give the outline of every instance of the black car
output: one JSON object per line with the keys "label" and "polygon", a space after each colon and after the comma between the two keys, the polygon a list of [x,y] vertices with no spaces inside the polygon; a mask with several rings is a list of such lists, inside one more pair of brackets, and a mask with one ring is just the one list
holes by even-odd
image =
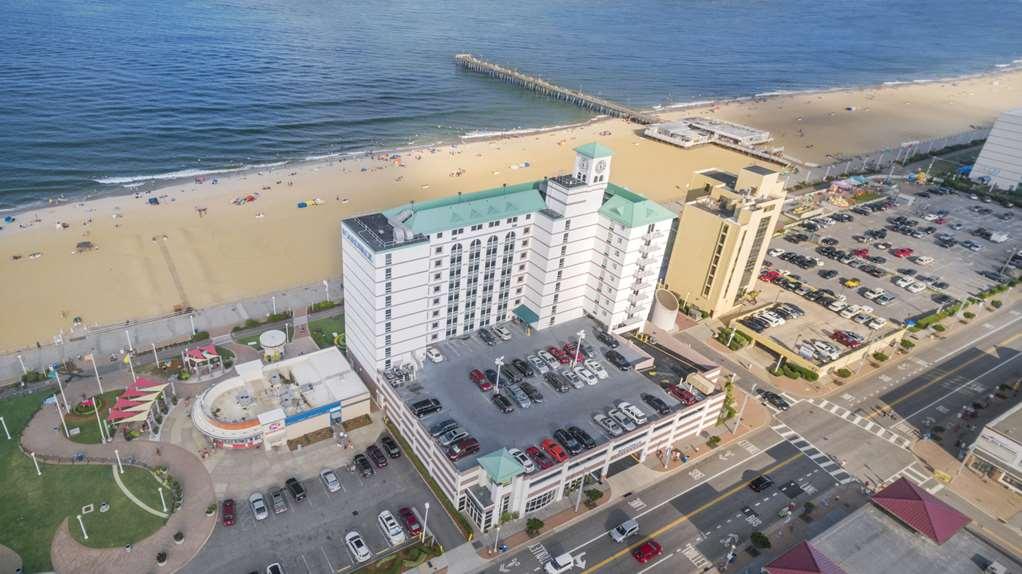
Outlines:
{"label": "black car", "polygon": [[838,244],[839,242],[840,241],[835,238],[830,237],[826,237],[821,239],[820,243],[826,246],[833,246]]}
{"label": "black car", "polygon": [[566,393],[572,388],[570,383],[562,374],[552,371],[545,373],[544,378],[552,388],[559,393]]}
{"label": "black car", "polygon": [[436,399],[425,399],[411,404],[411,411],[419,418],[442,412],[442,404]]}
{"label": "black car", "polygon": [[500,368],[501,380],[505,383],[520,383],[523,379],[522,374],[518,372],[518,370],[513,368],[509,368],[509,366],[501,366]]}
{"label": "black car", "polygon": [[554,439],[564,447],[570,455],[575,455],[580,453],[583,449],[582,444],[569,433],[563,429],[557,429],[553,434]]}
{"label": "black car", "polygon": [[571,426],[566,429],[577,441],[581,443],[585,450],[595,448],[596,444],[595,440],[587,432],[576,426]]}
{"label": "black car", "polygon": [[831,279],[835,277],[839,274],[837,270],[831,269],[825,269],[818,272],[819,276],[825,279]]}
{"label": "black car", "polygon": [[787,410],[790,408],[790,404],[785,399],[779,395],[770,391],[760,390],[761,396],[769,403],[779,410]]}
{"label": "black car", "polygon": [[644,402],[656,411],[659,415],[668,415],[671,411],[669,405],[661,399],[653,395],[646,393],[640,394],[640,396]]}
{"label": "black car", "polygon": [[353,459],[353,463],[356,468],[365,479],[371,476],[375,473],[372,465],[364,454],[357,454]]}
{"label": "black car", "polygon": [[610,333],[600,330],[596,330],[596,336],[597,340],[604,344],[611,349],[615,349],[619,347],[619,342]]}
{"label": "black car", "polygon": [[767,475],[762,475],[752,480],[749,484],[749,488],[756,492],[761,492],[769,488],[774,484],[772,479]]}
{"label": "black car", "polygon": [[395,459],[401,457],[401,452],[399,447],[395,440],[389,436],[385,435],[380,440],[384,450],[390,458]]}
{"label": "black car", "polygon": [[306,491],[302,484],[295,478],[291,477],[286,480],[285,485],[287,489],[296,502],[302,502],[306,497]]}
{"label": "black car", "polygon": [[522,382],[519,387],[529,398],[533,403],[540,404],[544,403],[544,398],[541,392],[529,382]]}
{"label": "black car", "polygon": [[433,437],[438,437],[460,425],[453,419],[446,419],[429,427],[430,433]]}
{"label": "black car", "polygon": [[486,377],[490,382],[492,384],[496,384],[497,380],[497,371],[493,369],[485,369],[484,373]]}
{"label": "black car", "polygon": [[535,371],[531,365],[527,362],[519,358],[517,358],[512,360],[512,364],[516,370],[517,370],[525,377],[531,377],[535,375]]}
{"label": "black car", "polygon": [[936,289],[947,289],[950,285],[946,282],[942,281],[937,281],[932,284],[932,287]]}
{"label": "black car", "polygon": [[631,367],[630,363],[626,360],[622,354],[614,350],[608,350],[605,354],[608,361],[609,361],[621,371],[628,371]]}
{"label": "black car", "polygon": [[497,339],[488,329],[482,328],[484,329],[480,329],[478,333],[483,342],[489,346],[493,346],[497,344]]}
{"label": "black car", "polygon": [[366,454],[378,468],[383,468],[387,466],[388,462],[386,457],[380,449],[380,448],[375,445],[370,445],[366,450]]}
{"label": "black car", "polygon": [[494,393],[491,398],[491,399],[494,404],[501,412],[506,414],[514,411],[514,407],[511,401],[505,395],[498,393]]}

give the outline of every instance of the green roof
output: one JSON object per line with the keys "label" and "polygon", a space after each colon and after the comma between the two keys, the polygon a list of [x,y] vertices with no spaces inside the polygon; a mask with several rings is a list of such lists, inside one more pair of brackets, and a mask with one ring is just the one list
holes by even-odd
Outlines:
{"label": "green roof", "polygon": [[531,324],[538,322],[539,318],[538,314],[526,305],[522,304],[513,309],[513,314],[526,323]]}
{"label": "green roof", "polygon": [[609,182],[604,203],[600,210],[602,215],[629,228],[643,226],[675,218],[675,214],[658,203],[617,185]]}
{"label": "green roof", "polygon": [[575,151],[580,154],[593,159],[612,156],[613,152],[610,148],[601,144],[593,142],[575,148]]}
{"label": "green roof", "polygon": [[509,452],[505,447],[488,454],[478,457],[477,462],[486,471],[489,476],[491,481],[498,484],[508,484],[514,477],[524,473],[524,468]]}
{"label": "green roof", "polygon": [[403,224],[417,234],[428,234],[481,223],[497,219],[517,216],[542,210],[546,205],[538,190],[540,182],[536,181],[496,188],[423,202],[408,203],[382,212],[387,218],[394,218],[406,211],[411,213],[403,219]]}

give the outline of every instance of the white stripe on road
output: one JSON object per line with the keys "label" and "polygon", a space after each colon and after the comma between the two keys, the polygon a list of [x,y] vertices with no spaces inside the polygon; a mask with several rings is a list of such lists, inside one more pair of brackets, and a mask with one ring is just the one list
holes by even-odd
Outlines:
{"label": "white stripe on road", "polygon": [[645,568],[639,571],[637,574],[643,574],[648,571],[654,568],[674,555],[674,553],[672,552],[656,562]]}
{"label": "white stripe on road", "polygon": [[1022,351],[1008,359],[996,365],[972,379],[961,384],[927,405],[908,415],[901,418],[906,421],[940,402],[983,377],[1022,356]]}

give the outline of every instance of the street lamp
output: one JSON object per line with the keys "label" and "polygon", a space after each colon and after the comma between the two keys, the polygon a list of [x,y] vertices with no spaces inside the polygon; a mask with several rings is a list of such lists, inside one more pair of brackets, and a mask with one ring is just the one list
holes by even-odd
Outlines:
{"label": "street lamp", "polygon": [[582,343],[585,337],[585,330],[581,330],[577,332],[578,338],[578,342],[572,363],[572,367],[574,367],[578,361]]}
{"label": "street lamp", "polygon": [[501,368],[504,364],[503,359],[505,358],[502,356],[498,356],[494,362],[497,368],[496,371],[497,373],[495,385],[495,393],[499,393],[499,384],[500,380]]}
{"label": "street lamp", "polygon": [[430,506],[429,502],[424,502],[424,512],[423,525],[420,542],[424,542],[428,521],[428,513]]}
{"label": "street lamp", "polygon": [[325,301],[329,301],[330,299],[329,286],[329,281],[324,279],[323,282],[322,281],[325,291]]}

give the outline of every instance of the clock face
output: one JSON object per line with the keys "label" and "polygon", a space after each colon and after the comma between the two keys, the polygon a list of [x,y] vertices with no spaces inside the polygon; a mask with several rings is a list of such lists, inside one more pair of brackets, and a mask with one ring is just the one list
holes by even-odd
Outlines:
{"label": "clock face", "polygon": [[595,171],[598,173],[603,173],[605,170],[607,166],[607,162],[605,160],[601,160],[596,163],[595,167]]}

